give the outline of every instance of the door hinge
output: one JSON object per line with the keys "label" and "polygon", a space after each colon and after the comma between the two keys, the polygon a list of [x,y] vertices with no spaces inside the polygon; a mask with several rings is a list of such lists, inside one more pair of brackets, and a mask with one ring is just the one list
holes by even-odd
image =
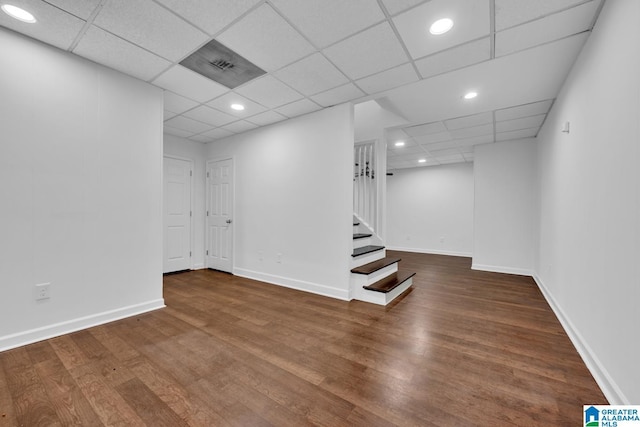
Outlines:
{"label": "door hinge", "polygon": [[190,176],[193,176],[193,172],[194,171],[190,170]]}
{"label": "door hinge", "polygon": [[190,250],[190,257],[192,257],[192,252]]}
{"label": "door hinge", "polygon": [[206,215],[209,216],[209,211],[207,211]]}
{"label": "door hinge", "polygon": [[190,211],[190,217],[194,216],[192,215],[192,211]]}
{"label": "door hinge", "polygon": [[208,171],[207,173],[207,178],[211,177],[210,176],[210,174]]}
{"label": "door hinge", "polygon": [[207,249],[206,254],[207,255],[209,255],[209,251]]}

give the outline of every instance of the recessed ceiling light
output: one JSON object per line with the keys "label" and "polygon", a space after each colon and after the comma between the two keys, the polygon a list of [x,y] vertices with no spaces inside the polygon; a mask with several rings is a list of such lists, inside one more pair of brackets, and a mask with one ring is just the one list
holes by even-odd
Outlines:
{"label": "recessed ceiling light", "polygon": [[426,161],[426,159],[419,159],[418,162],[421,163],[425,163]]}
{"label": "recessed ceiling light", "polygon": [[397,141],[395,144],[396,147],[400,147],[405,145],[405,142],[403,141]]}
{"label": "recessed ceiling light", "polygon": [[35,17],[27,11],[18,7],[8,4],[4,4],[0,7],[4,12],[13,18],[27,23],[35,23],[36,21]]}
{"label": "recessed ceiling light", "polygon": [[464,99],[465,99],[469,100],[477,97],[478,95],[478,93],[474,91],[470,91],[464,95]]}
{"label": "recessed ceiling light", "polygon": [[441,35],[446,33],[451,30],[454,24],[452,20],[448,18],[444,18],[436,21],[429,27],[429,32],[434,35]]}
{"label": "recessed ceiling light", "polygon": [[231,105],[231,107],[232,109],[238,111],[243,111],[245,109],[244,105],[235,103]]}

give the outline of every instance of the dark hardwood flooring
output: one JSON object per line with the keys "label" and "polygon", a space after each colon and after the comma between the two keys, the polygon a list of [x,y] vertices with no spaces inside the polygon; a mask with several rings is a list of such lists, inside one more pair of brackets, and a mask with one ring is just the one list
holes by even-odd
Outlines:
{"label": "dark hardwood flooring", "polygon": [[569,426],[582,425],[582,404],[607,404],[605,399],[531,278],[470,271],[470,259],[389,251],[389,256],[401,256],[403,269],[417,272],[412,290],[386,308],[359,302],[345,302],[205,270],[165,276],[164,283],[167,308],[0,353],[0,426],[110,425],[191,426],[303,426],[308,425],[347,426]]}

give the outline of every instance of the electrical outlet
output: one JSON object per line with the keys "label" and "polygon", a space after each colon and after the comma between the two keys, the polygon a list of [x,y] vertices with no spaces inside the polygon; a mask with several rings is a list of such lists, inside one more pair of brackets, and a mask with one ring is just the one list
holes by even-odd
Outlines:
{"label": "electrical outlet", "polygon": [[445,237],[440,237],[440,243],[444,243],[445,241]]}
{"label": "electrical outlet", "polygon": [[39,284],[35,285],[35,300],[42,300],[49,299],[50,297],[50,288],[51,284],[49,283],[41,283],[43,284]]}

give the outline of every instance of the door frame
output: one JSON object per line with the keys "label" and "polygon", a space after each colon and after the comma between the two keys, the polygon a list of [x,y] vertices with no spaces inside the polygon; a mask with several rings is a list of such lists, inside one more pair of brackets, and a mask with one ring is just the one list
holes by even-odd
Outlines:
{"label": "door frame", "polygon": [[[209,177],[207,175],[210,165],[214,163],[227,160],[231,160],[232,172],[232,182],[231,191],[232,197],[233,223],[235,226],[235,218],[237,215],[236,190],[235,192],[236,182],[236,165],[235,156],[229,156],[217,157],[208,159],[205,164],[205,190],[206,194],[205,199],[205,244],[204,263],[204,268],[209,269],[207,251],[209,247],[208,222],[210,218],[206,215],[206,211],[209,207],[210,189]],[[236,255],[236,236],[235,227],[232,233],[231,268],[230,274],[235,275],[236,269],[235,263]]]}
{"label": "door frame", "polygon": [[[194,270],[195,235],[194,218],[194,183],[195,161],[189,158],[167,154],[163,154],[163,193],[162,201],[163,211],[163,246],[164,244],[164,234],[165,230],[164,221],[164,201],[165,203],[164,194],[164,159],[168,158],[176,160],[185,161],[189,163],[191,172],[189,177],[190,195],[189,193],[190,201],[190,220],[189,218],[190,226],[189,241],[190,254],[189,269]],[[164,249],[163,251],[163,258],[164,256]],[[164,258],[163,263],[164,265]]]}

